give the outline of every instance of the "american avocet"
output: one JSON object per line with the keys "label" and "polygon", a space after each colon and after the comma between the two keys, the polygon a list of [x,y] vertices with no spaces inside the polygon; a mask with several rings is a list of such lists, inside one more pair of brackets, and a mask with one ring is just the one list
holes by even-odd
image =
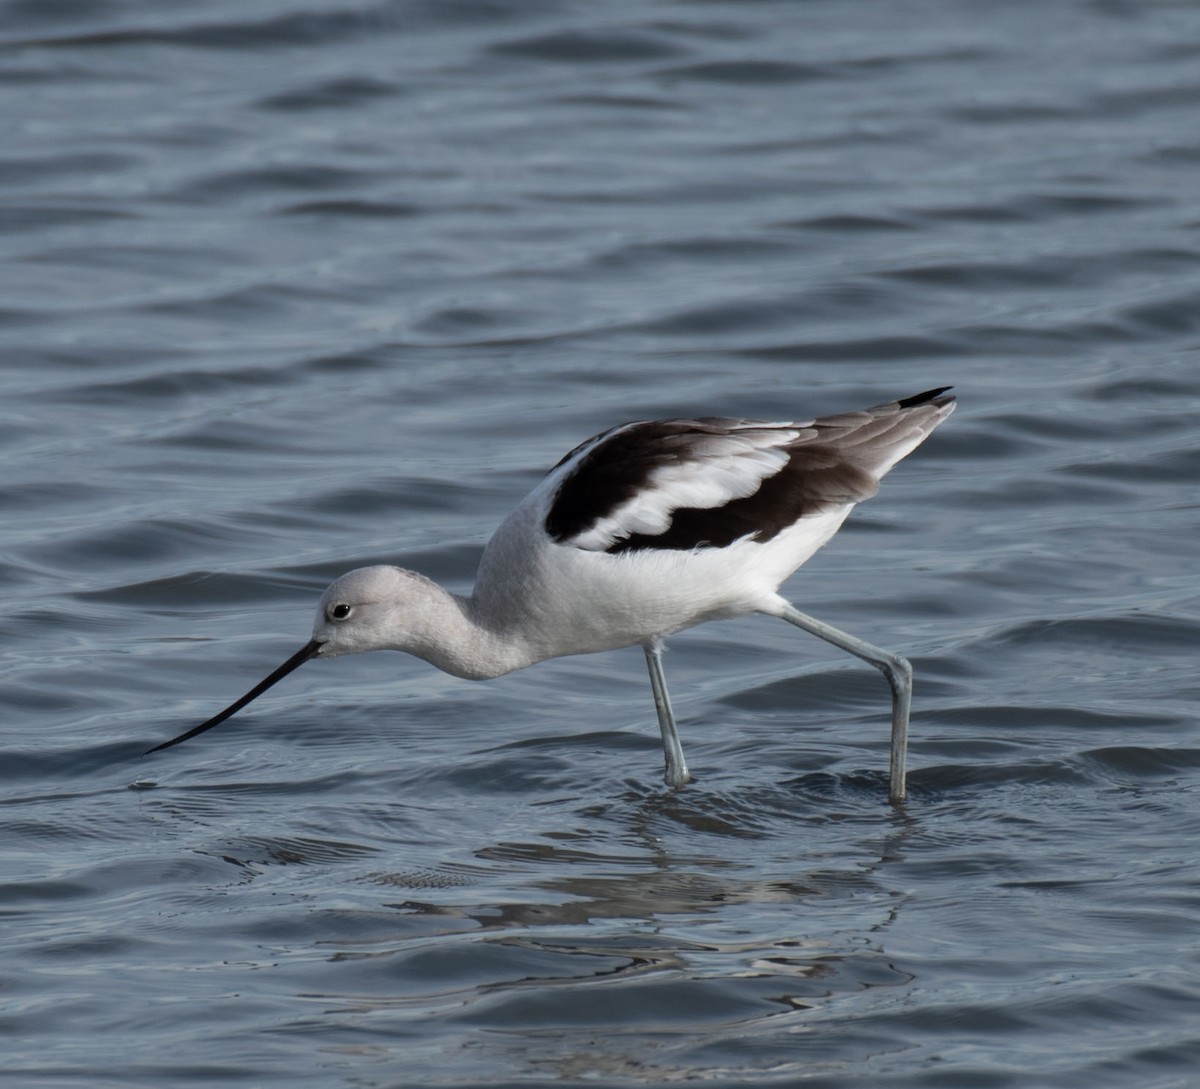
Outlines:
{"label": "american avocet", "polygon": [[311,640],[263,681],[220,713],[150,752],[176,745],[221,723],[309,659],[381,649],[405,650],[458,677],[489,679],[549,658],[640,645],[644,648],[663,742],[666,783],[681,788],[689,779],[661,663],[663,637],[700,623],[758,612],[781,618],[880,668],[892,689],[890,799],[903,800],[912,671],[908,661],[800,612],[776,592],[780,584],[831,538],[856,503],[873,496],[883,475],[924,440],[955,406],[947,386],[873,408],[801,422],[769,422],[711,417],[629,423],[610,429],[571,450],[499,527],[484,551],[471,596],[454,595],[420,574],[391,565],[356,569],[338,578],[321,597]]}

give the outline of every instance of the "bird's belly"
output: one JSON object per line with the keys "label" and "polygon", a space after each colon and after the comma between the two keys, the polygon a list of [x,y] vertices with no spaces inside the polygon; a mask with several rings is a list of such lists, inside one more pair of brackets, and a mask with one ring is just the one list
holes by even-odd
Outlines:
{"label": "bird's belly", "polygon": [[561,549],[575,554],[555,557],[556,576],[541,582],[555,589],[526,596],[522,603],[524,637],[539,657],[586,653],[643,643],[653,637],[667,635],[705,621],[741,615],[754,611],[762,605],[762,589],[756,582],[723,572],[702,553],[680,552],[612,554]]}
{"label": "bird's belly", "polygon": [[850,508],[805,519],[764,542],[745,539],[724,547],[686,550],[648,548],[611,553],[555,544],[539,534],[524,532],[516,520],[502,527],[485,553],[474,598],[484,621],[512,647],[521,646],[514,668],[552,657],[613,649],[668,635],[706,621],[775,610],[777,587],[832,535]]}

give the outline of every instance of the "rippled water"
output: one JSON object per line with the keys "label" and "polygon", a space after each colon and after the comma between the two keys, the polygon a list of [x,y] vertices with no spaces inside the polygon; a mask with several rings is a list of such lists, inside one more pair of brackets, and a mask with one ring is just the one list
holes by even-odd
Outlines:
{"label": "rippled water", "polygon": [[[24,1086],[344,1086],[711,1083],[846,1087],[1190,1087],[1200,1066],[1200,742],[1196,725],[1198,398],[1200,383],[1200,9],[1173,3],[397,2],[6,2],[2,14],[0,485],[3,739],[0,743],[0,1083]],[[217,733],[143,761],[140,753],[222,707],[306,640],[317,595],[334,575],[365,562],[399,562],[465,590],[487,533],[566,448],[619,420],[685,413],[800,416],[861,406],[953,383],[961,409],[789,585],[800,608],[913,657],[917,672],[909,805],[886,805],[886,687],[870,668],[765,618],[708,626],[673,639],[668,668],[696,786],[668,793],[640,651],[561,660],[479,686],[394,654],[310,664]]]}

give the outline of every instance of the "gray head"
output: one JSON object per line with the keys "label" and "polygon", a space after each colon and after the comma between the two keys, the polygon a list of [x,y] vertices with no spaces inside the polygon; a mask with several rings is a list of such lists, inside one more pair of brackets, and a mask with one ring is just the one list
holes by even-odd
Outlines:
{"label": "gray head", "polygon": [[430,598],[446,595],[432,581],[414,572],[386,564],[356,569],[336,579],[323,594],[315,617],[312,640],[320,645],[319,657],[330,657],[379,649],[411,650],[419,654]]}

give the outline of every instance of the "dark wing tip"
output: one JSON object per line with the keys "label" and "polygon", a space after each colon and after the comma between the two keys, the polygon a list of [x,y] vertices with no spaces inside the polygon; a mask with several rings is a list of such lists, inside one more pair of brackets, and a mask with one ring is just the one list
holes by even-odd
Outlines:
{"label": "dark wing tip", "polygon": [[900,400],[896,402],[900,408],[911,408],[930,403],[934,403],[940,405],[950,403],[956,399],[952,396],[942,396],[954,387],[947,386],[928,390]]}

